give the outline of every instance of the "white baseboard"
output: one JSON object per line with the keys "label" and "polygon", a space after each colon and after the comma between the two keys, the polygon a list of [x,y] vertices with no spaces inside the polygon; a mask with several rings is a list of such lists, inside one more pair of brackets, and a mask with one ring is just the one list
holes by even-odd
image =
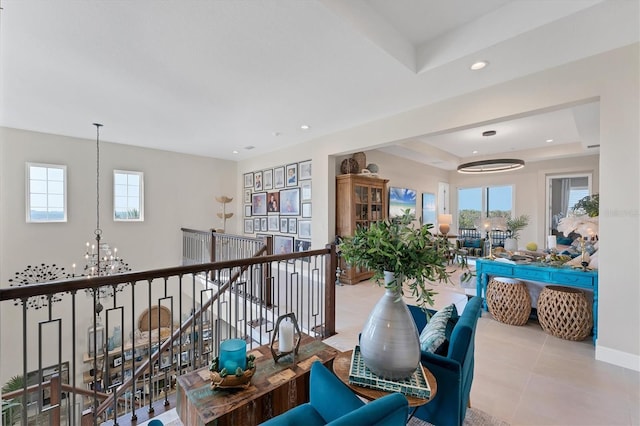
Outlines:
{"label": "white baseboard", "polygon": [[601,361],[605,362],[636,371],[640,371],[640,356],[610,348],[597,344],[595,354],[595,359]]}

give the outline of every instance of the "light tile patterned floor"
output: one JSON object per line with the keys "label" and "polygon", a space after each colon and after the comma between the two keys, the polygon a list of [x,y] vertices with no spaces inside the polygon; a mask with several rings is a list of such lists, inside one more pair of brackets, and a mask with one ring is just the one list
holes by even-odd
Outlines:
{"label": "light tile patterned floor", "polygon": [[[595,360],[595,348],[589,339],[582,342],[565,341],[546,334],[537,323],[532,321],[521,327],[506,325],[492,319],[490,314],[482,313],[476,334],[475,375],[471,395],[471,405],[513,425],[640,425],[640,373]],[[337,287],[336,321],[338,334],[325,341],[342,351],[352,349],[357,341],[357,337],[372,307],[383,294],[383,289],[369,282],[363,282],[356,285]],[[453,302],[460,312],[466,303],[466,297],[460,288],[439,285],[434,287],[439,293],[436,297],[436,309]]]}

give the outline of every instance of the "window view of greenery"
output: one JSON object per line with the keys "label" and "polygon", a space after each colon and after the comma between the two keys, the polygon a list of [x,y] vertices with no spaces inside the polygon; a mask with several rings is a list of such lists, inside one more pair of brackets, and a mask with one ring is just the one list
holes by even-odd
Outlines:
{"label": "window view of greenery", "polygon": [[65,181],[66,169],[64,166],[42,165],[34,165],[28,164],[28,171],[29,193],[27,202],[28,222],[62,222],[66,221],[65,191]]}
{"label": "window view of greenery", "polygon": [[142,190],[143,174],[140,172],[132,172],[114,171],[114,220],[143,220],[142,211]]}
{"label": "window view of greenery", "polygon": [[464,188],[458,189],[458,228],[476,228],[482,218],[489,217],[510,217],[512,210],[512,185],[507,186]]}

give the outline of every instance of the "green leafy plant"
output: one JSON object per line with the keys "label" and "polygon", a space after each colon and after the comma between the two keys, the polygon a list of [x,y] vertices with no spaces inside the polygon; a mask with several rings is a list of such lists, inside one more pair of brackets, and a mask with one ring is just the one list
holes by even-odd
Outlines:
{"label": "green leafy plant", "polygon": [[511,231],[511,238],[517,239],[519,236],[519,232],[527,226],[528,226],[530,219],[528,215],[524,214],[516,217],[508,217],[506,221],[506,226],[509,231]]}
{"label": "green leafy plant", "polygon": [[461,267],[465,270],[461,279],[468,280],[472,275],[468,268],[465,255],[449,245],[448,240],[442,237],[434,237],[431,232],[432,224],[416,227],[412,221],[412,216],[409,210],[405,210],[401,216],[392,220],[387,220],[371,223],[368,228],[361,227],[356,230],[353,236],[345,238],[340,245],[341,254],[349,265],[363,267],[373,271],[375,280],[380,285],[383,281],[385,271],[394,272],[396,279],[385,287],[398,291],[399,297],[404,296],[403,283],[407,282],[409,290],[420,306],[433,305],[433,295],[437,294],[429,286],[429,282],[450,282],[451,271],[447,270],[447,259],[453,254],[459,255]]}
{"label": "green leafy plant", "polygon": [[595,217],[599,216],[599,194],[592,194],[594,195],[584,197],[575,204],[572,209],[575,214],[586,214],[590,217]]}
{"label": "green leafy plant", "polygon": [[[2,426],[12,425],[20,420],[22,407],[21,397],[17,397],[9,400],[2,399]],[[22,390],[24,387],[23,375],[17,375],[10,378],[2,387],[2,393],[5,394],[18,390]]]}

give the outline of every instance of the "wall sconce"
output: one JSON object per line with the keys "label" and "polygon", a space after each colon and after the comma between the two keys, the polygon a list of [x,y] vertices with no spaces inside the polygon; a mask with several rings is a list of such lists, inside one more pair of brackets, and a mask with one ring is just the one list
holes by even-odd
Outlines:
{"label": "wall sconce", "polygon": [[[270,349],[276,363],[277,363],[279,359],[292,353],[297,354],[300,343],[302,338],[302,334],[298,325],[296,317],[294,313],[289,313],[278,317],[275,325],[271,342]],[[278,343],[276,346],[275,344],[277,338]]]}

